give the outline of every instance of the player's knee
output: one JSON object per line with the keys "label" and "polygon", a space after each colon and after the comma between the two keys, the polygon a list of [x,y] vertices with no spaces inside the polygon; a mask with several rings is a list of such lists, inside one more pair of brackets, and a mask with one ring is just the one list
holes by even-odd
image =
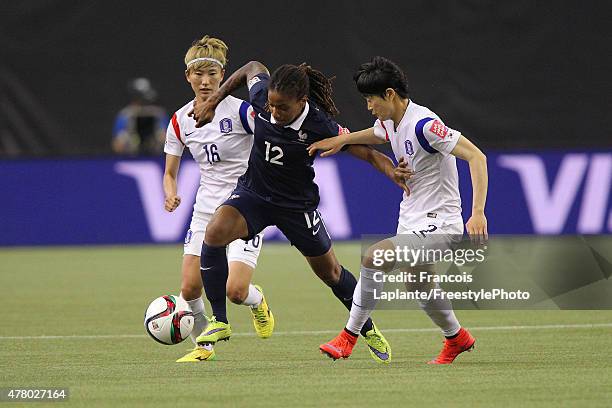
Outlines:
{"label": "player's knee", "polygon": [[329,286],[333,286],[337,284],[339,282],[342,270],[342,266],[338,263],[336,263],[336,264],[329,268],[329,269],[325,274],[321,275],[320,276],[322,280],[325,284]]}
{"label": "player's knee", "polygon": [[181,293],[182,297],[186,300],[192,300],[201,297],[202,293],[202,287],[192,282],[183,282],[181,286]]}
{"label": "player's knee", "polygon": [[229,244],[227,237],[231,231],[227,226],[222,223],[216,222],[211,222],[207,227],[204,240],[207,245],[212,246],[223,246]]}
{"label": "player's knee", "polygon": [[374,268],[378,269],[382,266],[381,259],[379,259],[379,253],[377,246],[371,246],[362,257],[362,266],[366,268],[374,269]]}
{"label": "player's knee", "polygon": [[395,263],[393,260],[389,261],[389,259],[385,257],[385,249],[377,245],[370,246],[362,258],[361,263],[363,267],[370,269],[374,269],[381,270],[387,272],[392,269]]}
{"label": "player's knee", "polygon": [[227,288],[227,297],[230,301],[231,302],[235,304],[242,304],[248,295],[248,287],[246,288],[247,289],[239,287],[229,286]]}

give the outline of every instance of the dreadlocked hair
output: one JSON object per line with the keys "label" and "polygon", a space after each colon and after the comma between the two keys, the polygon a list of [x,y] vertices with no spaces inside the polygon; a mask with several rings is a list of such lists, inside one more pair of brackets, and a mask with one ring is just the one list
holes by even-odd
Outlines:
{"label": "dreadlocked hair", "polygon": [[335,116],[339,114],[332,97],[333,90],[331,81],[335,78],[327,78],[324,74],[308,65],[303,63],[298,66],[289,64],[283,65],[274,71],[270,79],[269,89],[292,96],[298,99],[306,96],[318,106],[331,116]]}

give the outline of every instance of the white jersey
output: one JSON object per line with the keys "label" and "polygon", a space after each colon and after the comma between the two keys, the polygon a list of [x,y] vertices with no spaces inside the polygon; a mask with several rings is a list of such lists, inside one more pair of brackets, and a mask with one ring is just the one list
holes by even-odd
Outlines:
{"label": "white jersey", "polygon": [[458,176],[455,157],[450,154],[461,136],[460,132],[446,127],[437,115],[427,108],[410,101],[406,110],[396,130],[392,120],[381,121],[377,120],[374,125],[374,135],[390,142],[396,159],[404,158],[408,168],[413,170],[414,174],[407,183],[411,195],[404,194],[400,207],[398,223],[398,231],[405,230],[428,224],[449,224],[462,223],[461,202],[458,186]]}
{"label": "white jersey", "polygon": [[187,115],[193,109],[193,102],[189,102],[181,108],[173,115],[167,130],[164,152],[176,156],[181,156],[186,145],[189,149],[191,154],[200,167],[201,174],[200,183],[193,211],[212,215],[218,206],[227,199],[236,185],[238,179],[247,169],[249,157],[253,143],[254,112],[249,103],[229,95],[217,106],[213,120],[201,128],[195,128],[196,121]]}

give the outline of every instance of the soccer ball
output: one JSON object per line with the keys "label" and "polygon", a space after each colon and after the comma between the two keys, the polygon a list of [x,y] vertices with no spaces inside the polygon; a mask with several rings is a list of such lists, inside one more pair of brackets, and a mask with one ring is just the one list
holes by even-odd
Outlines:
{"label": "soccer ball", "polygon": [[181,342],[189,336],[193,330],[194,320],[193,314],[185,300],[177,296],[171,295],[165,295],[154,300],[148,307],[145,313],[144,321],[144,325],[147,332],[153,339],[160,343],[168,345],[177,344]]}

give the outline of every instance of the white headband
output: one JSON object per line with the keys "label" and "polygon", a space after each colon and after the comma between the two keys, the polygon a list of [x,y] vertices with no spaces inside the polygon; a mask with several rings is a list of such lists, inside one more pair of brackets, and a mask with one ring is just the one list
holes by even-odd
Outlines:
{"label": "white headband", "polygon": [[198,62],[208,61],[209,62],[213,62],[221,66],[221,68],[223,68],[223,64],[218,60],[214,58],[204,57],[200,58],[196,58],[188,62],[187,62],[186,66],[187,68],[191,65]]}

